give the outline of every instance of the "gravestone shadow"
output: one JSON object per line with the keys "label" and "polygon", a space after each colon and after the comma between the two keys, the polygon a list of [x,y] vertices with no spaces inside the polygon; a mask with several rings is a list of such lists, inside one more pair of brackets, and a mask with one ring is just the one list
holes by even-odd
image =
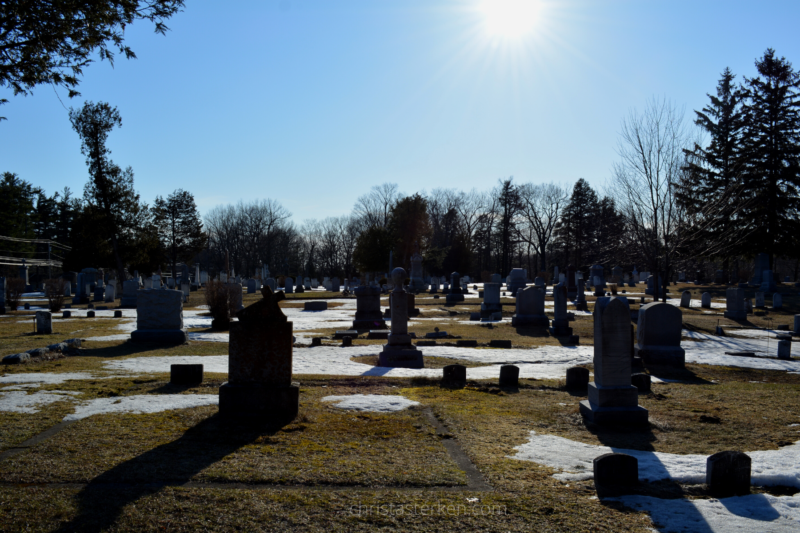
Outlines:
{"label": "gravestone shadow", "polygon": [[215,414],[189,429],[177,440],[159,446],[121,464],[95,478],[77,494],[78,515],[60,527],[57,532],[79,531],[84,532],[98,532],[112,527],[120,515],[124,507],[149,494],[156,492],[165,485],[179,485],[190,481],[196,474],[263,435],[273,436],[280,428],[262,428],[229,422],[221,419],[219,414]]}

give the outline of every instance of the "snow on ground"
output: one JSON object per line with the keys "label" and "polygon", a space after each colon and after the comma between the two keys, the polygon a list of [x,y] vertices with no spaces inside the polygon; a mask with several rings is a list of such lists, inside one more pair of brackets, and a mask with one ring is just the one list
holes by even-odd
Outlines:
{"label": "snow on ground", "polygon": [[[468,379],[495,379],[499,377],[500,365],[515,364],[520,368],[520,378],[561,379],[566,375],[566,368],[591,362],[593,347],[549,347],[537,349],[480,349],[443,346],[423,347],[423,355],[454,358],[485,363],[492,366],[467,368]],[[412,369],[377,367],[351,361],[350,357],[364,355],[376,355],[382,350],[381,346],[354,346],[345,348],[336,346],[325,345],[317,347],[294,349],[293,354],[293,375],[310,374],[359,376],[418,377],[441,377],[442,369]],[[205,372],[228,373],[228,355],[215,356],[175,356],[139,357],[104,362],[105,368],[138,373],[167,373],[173,363],[204,364]]]}
{"label": "snow on ground", "polygon": [[140,395],[93,399],[76,406],[75,413],[65,416],[64,421],[70,421],[79,420],[96,414],[119,413],[133,413],[137,414],[162,412],[167,410],[182,409],[207,405],[217,405],[219,401],[219,395],[179,394],[155,394],[151,395]]}
{"label": "snow on ground", "polygon": [[69,380],[103,379],[88,373],[78,372],[80,373],[19,373],[0,376],[0,384],[6,383],[11,384],[26,384],[30,383],[53,384],[59,384]]}
{"label": "snow on ground", "polygon": [[38,407],[49,404],[54,402],[68,400],[70,396],[80,394],[79,392],[69,391],[38,391],[30,394],[24,390],[15,390],[5,391],[0,391],[0,411],[32,414],[38,412]]}
{"label": "snow on ground", "polygon": [[709,533],[713,532],[726,533],[744,533],[757,532],[784,533],[796,532],[800,526],[800,495],[776,497],[768,494],[753,494],[744,496],[718,499],[696,499],[692,500],[678,499],[665,500],[646,496],[625,496],[606,500],[621,502],[632,508],[649,512],[656,529],[663,533],[681,533],[688,532]]}
{"label": "snow on ground", "polygon": [[[693,484],[705,483],[707,455],[678,454],[632,450],[587,444],[552,435],[541,435],[532,430],[528,442],[516,447],[517,453],[513,458],[545,465],[563,471],[552,476],[563,481],[592,479],[593,459],[605,453],[624,453],[638,458],[639,480],[650,481],[670,479],[680,483]],[[751,484],[759,486],[785,485],[800,488],[800,440],[796,443],[776,450],[745,452],[751,457]]]}
{"label": "snow on ground", "polygon": [[398,395],[370,395],[354,394],[356,395],[338,396],[329,396],[322,398],[322,402],[336,402],[334,406],[341,409],[360,411],[381,412],[391,412],[400,411],[414,405],[419,405],[419,402],[413,401]]}
{"label": "snow on ground", "polygon": [[[800,371],[800,360],[780,360],[776,358],[777,352],[777,343],[774,339],[767,343],[766,339],[756,339],[724,337],[683,330],[682,335],[702,342],[684,342],[680,345],[686,350],[686,362],[691,363],[771,370],[779,370],[795,372]],[[734,352],[750,351],[762,356],[770,356],[757,358],[725,355],[725,351]]]}

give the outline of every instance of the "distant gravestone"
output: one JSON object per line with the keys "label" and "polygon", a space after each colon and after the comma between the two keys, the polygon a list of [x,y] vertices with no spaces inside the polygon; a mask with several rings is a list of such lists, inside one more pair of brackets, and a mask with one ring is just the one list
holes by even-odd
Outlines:
{"label": "distant gravestone", "polygon": [[576,294],[575,305],[576,309],[584,311],[588,309],[585,293],[585,282],[582,278],[577,281],[577,290]]}
{"label": "distant gravestone", "polygon": [[760,290],[763,292],[774,292],[776,289],[776,284],[774,280],[774,274],[772,270],[764,270],[762,274],[762,282],[760,285]]}
{"label": "distant gravestone", "polygon": [[266,278],[266,280],[264,284],[269,287],[272,292],[276,292],[277,287],[275,279],[270,277],[271,278]]}
{"label": "distant gravestone", "polygon": [[537,286],[530,286],[518,291],[516,303],[516,310],[515,314],[512,318],[512,327],[529,326],[539,326],[548,327],[550,323],[545,311],[544,303],[545,301],[545,294],[543,289]]}
{"label": "distant gravestone", "polygon": [[744,305],[745,295],[744,289],[738,288],[728,288],[726,291],[726,310],[724,313],[724,317],[734,320],[747,320],[747,312]]}
{"label": "distant gravestone", "polygon": [[[408,333],[408,300],[405,296],[403,285],[406,275],[405,269],[395,268],[392,273],[392,281],[394,285],[390,302],[391,308],[391,333],[388,338],[388,342],[383,348],[379,355],[379,367],[423,368],[424,364],[422,352],[416,349],[411,343],[411,337]],[[456,278],[459,274],[455,273],[452,277]]]}
{"label": "distant gravestone", "polygon": [[285,425],[295,419],[299,411],[299,387],[292,384],[293,332],[293,323],[288,321],[278,304],[285,296],[281,293],[274,294],[269,287],[263,287],[262,292],[263,298],[237,313],[238,322],[232,322],[230,328],[228,381],[221,386],[219,392],[219,413],[223,418],[241,420],[278,427]]}
{"label": "distant gravestone", "polygon": [[631,493],[639,484],[638,473],[638,460],[633,456],[620,453],[606,453],[593,459],[593,479],[598,496],[603,497],[618,496]]}
{"label": "distant gravestone", "polygon": [[94,289],[94,294],[93,301],[96,302],[103,302],[104,300],[105,291],[104,286],[101,284]]}
{"label": "distant gravestone", "polygon": [[113,303],[116,298],[116,290],[115,283],[110,283],[105,287],[105,292],[104,301],[107,303]]}
{"label": "distant gravestone", "polygon": [[567,291],[565,285],[558,285],[553,288],[554,308],[554,317],[550,331],[553,336],[558,337],[572,336],[572,329],[569,325],[569,318],[567,312]]}
{"label": "distant gravestone", "polygon": [[760,253],[755,257],[754,264],[754,273],[750,283],[752,285],[761,286],[763,279],[763,272],[769,269],[769,255],[766,253]]}
{"label": "distant gravestone", "polygon": [[292,278],[287,276],[284,281],[284,290],[285,294],[290,294],[294,293],[294,282]]}
{"label": "distant gravestone", "polygon": [[588,369],[583,367],[576,367],[569,367],[566,372],[566,388],[569,390],[577,390],[586,391],[588,386],[590,373]]}
{"label": "distant gravestone", "polygon": [[123,293],[120,302],[120,307],[125,308],[136,308],[137,300],[137,292],[139,289],[138,281],[134,280],[128,280],[123,283]]}
{"label": "distant gravestone", "polygon": [[763,292],[756,292],[755,295],[755,307],[757,308],[761,308],[765,307],[765,293]]}
{"label": "distant gravestone", "polygon": [[785,360],[791,360],[791,350],[792,340],[779,340],[778,343],[777,355],[778,359]]}
{"label": "distant gravestone", "polygon": [[355,288],[354,293],[356,297],[356,305],[357,307],[352,327],[353,330],[382,330],[386,329],[386,324],[381,313],[380,300],[381,292],[380,288],[366,285]]}
{"label": "distant gravestone", "polygon": [[443,385],[453,388],[463,388],[466,384],[466,367],[459,364],[454,364],[443,367],[443,376],[442,381]]}
{"label": "distant gravestone", "polygon": [[64,286],[64,296],[67,297],[71,297],[71,285],[70,281],[65,281]]}
{"label": "distant gravestone", "polygon": [[516,296],[518,289],[525,288],[526,284],[526,277],[524,269],[518,268],[514,268],[509,275],[508,286],[508,290],[512,296]]}
{"label": "distant gravestone", "polygon": [[257,289],[256,284],[256,280],[254,279],[249,279],[247,283],[247,294],[255,294]]}
{"label": "distant gravestone", "polygon": [[645,363],[667,365],[679,368],[685,368],[685,350],[681,348],[682,314],[678,308],[670,304],[659,302],[654,302],[641,306],[639,313],[637,328],[637,341],[634,352],[635,356],[641,357]]}
{"label": "distant gravestone", "polygon": [[340,286],[340,279],[337,277],[333,277],[331,281],[331,290],[336,293],[340,292],[341,287]]}
{"label": "distant gravestone", "polygon": [[304,304],[304,311],[323,311],[328,309],[328,305],[327,301],[305,301]]}
{"label": "distant gravestone", "polygon": [[499,386],[502,387],[517,387],[519,378],[519,367],[512,365],[504,365],[500,367]]}
{"label": "distant gravestone", "polygon": [[702,294],[701,301],[701,307],[704,308],[711,308],[711,297],[710,293],[706,292]]}
{"label": "distant gravestone", "polygon": [[580,402],[580,413],[594,423],[643,424],[648,423],[648,411],[638,405],[638,390],[631,383],[632,344],[631,339],[630,310],[626,299],[618,297],[603,297],[596,301],[594,311],[594,381],[588,385],[588,399]]}
{"label": "distant gravestone", "polygon": [[35,316],[36,325],[36,329],[37,333],[42,334],[53,334],[52,321],[52,313],[48,311],[36,311]]}
{"label": "distant gravestone", "polygon": [[772,302],[772,308],[777,310],[782,308],[782,296],[781,294],[776,292],[777,293],[773,293]]}
{"label": "distant gravestone", "polygon": [[484,286],[484,300],[481,306],[481,320],[491,320],[495,313],[502,313],[502,307],[500,303],[500,283],[486,283]]}
{"label": "distant gravestone", "polygon": [[680,304],[680,307],[689,308],[691,307],[690,302],[691,304],[691,292],[687,290],[682,293]]}
{"label": "distant gravestone", "polygon": [[463,302],[465,298],[464,297],[462,287],[461,289],[460,274],[457,272],[451,272],[451,288],[449,292],[446,296],[446,303],[450,304],[451,303]]}
{"label": "distant gravestone", "polygon": [[183,292],[174,290],[147,289],[137,291],[137,329],[131,333],[131,341],[136,342],[150,342],[162,344],[181,344],[188,341],[188,336],[183,326],[182,306],[183,298]]}

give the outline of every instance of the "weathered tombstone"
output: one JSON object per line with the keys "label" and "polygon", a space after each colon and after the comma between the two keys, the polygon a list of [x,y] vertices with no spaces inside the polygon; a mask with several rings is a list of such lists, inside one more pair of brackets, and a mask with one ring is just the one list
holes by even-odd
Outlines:
{"label": "weathered tombstone", "polygon": [[680,307],[690,308],[691,307],[690,302],[691,304],[691,292],[687,290],[683,292],[681,298],[680,303]]}
{"label": "weathered tombstone", "polygon": [[180,288],[184,296],[184,302],[188,302],[188,299],[190,295],[191,289],[191,285],[187,278],[184,282],[184,280],[181,281]]}
{"label": "weathered tombstone", "polygon": [[113,303],[116,298],[116,283],[111,282],[107,285],[105,289],[105,296],[104,301],[107,303]]}
{"label": "weathered tombstone", "polygon": [[588,388],[590,373],[588,369],[583,367],[576,367],[569,367],[566,372],[566,388],[569,390],[580,390],[584,391]]}
{"label": "weathered tombstone", "polygon": [[264,285],[269,287],[272,292],[275,292],[277,287],[276,286],[276,281],[274,278],[268,277],[270,278],[266,278]]}
{"label": "weathered tombstone", "polygon": [[71,318],[71,311],[67,310],[64,310],[62,313],[62,318]]}
{"label": "weathered tombstone", "polygon": [[763,292],[756,292],[755,295],[755,307],[757,308],[761,308],[765,307],[765,293]]}
{"label": "weathered tombstone", "polygon": [[679,368],[685,368],[685,350],[681,348],[682,312],[676,307],[670,304],[659,302],[653,302],[640,307],[637,328],[637,341],[634,351],[634,355],[640,357],[647,364],[667,365]]}
{"label": "weathered tombstone", "polygon": [[293,348],[293,323],[288,321],[278,304],[285,296],[281,293],[274,294],[267,286],[262,289],[263,299],[237,312],[238,322],[232,322],[230,328],[229,357],[229,380],[220,387],[219,400],[219,413],[224,418],[246,420],[271,426],[283,426],[296,418],[299,410],[299,387],[291,384]]}
{"label": "weathered tombstone", "polygon": [[172,277],[167,277],[166,280],[167,287],[170,289],[175,289],[175,279]]}
{"label": "weathered tombstone", "polygon": [[526,277],[525,270],[520,268],[514,268],[509,275],[508,290],[512,296],[516,296],[518,289],[525,288],[526,284]]}
{"label": "weathered tombstone", "polygon": [[705,291],[702,295],[701,300],[701,307],[704,308],[711,308],[711,297],[710,293],[706,292]]}
{"label": "weathered tombstone", "polygon": [[616,297],[603,297],[596,300],[594,312],[594,381],[588,385],[588,400],[580,401],[580,413],[594,423],[643,424],[648,423],[648,411],[638,405],[638,391],[631,383],[632,344],[631,339],[630,310],[626,298]]}
{"label": "weathered tombstone", "polygon": [[725,284],[726,282],[726,274],[724,270],[717,270],[715,271],[714,282],[716,284]]}
{"label": "weathered tombstone", "polygon": [[357,330],[379,330],[386,329],[386,324],[381,313],[380,301],[381,291],[378,287],[363,285],[353,290],[356,297],[356,308],[355,318],[353,322],[352,329]]}
{"label": "weathered tombstone", "polygon": [[231,293],[232,299],[231,304],[232,308],[238,311],[244,308],[243,303],[243,289],[241,284],[231,281],[228,285],[232,288]]}
{"label": "weathered tombstone", "polygon": [[618,266],[612,268],[612,281],[617,284],[619,285],[623,283],[623,271],[622,267]]}
{"label": "weathered tombstone", "polygon": [[87,318],[94,318],[95,316],[95,312],[94,310],[90,310],[88,311],[87,312]]}
{"label": "weathered tombstone", "polygon": [[735,451],[723,451],[710,456],[707,460],[706,484],[709,491],[713,496],[720,498],[750,494],[751,460],[747,454]]}
{"label": "weathered tombstone", "polygon": [[410,261],[411,265],[410,280],[408,288],[410,292],[420,292],[424,290],[425,284],[423,278],[422,257],[419,251],[418,245],[415,241],[415,250],[411,257]]}
{"label": "weathered tombstone", "polygon": [[438,277],[434,276],[432,276],[430,282],[430,294],[434,294],[438,293],[439,288],[439,284],[440,282]]}
{"label": "weathered tombstone", "polygon": [[744,305],[745,295],[744,289],[738,288],[728,288],[726,291],[726,310],[724,313],[724,317],[734,320],[747,320],[747,312]]}
{"label": "weathered tombstone", "polygon": [[193,386],[201,384],[203,380],[204,367],[203,364],[171,364],[170,369],[170,383],[179,386]]}
{"label": "weathered tombstone", "polygon": [[759,253],[754,260],[754,271],[753,277],[750,282],[750,285],[761,286],[763,281],[763,272],[769,269],[769,255],[766,253]]}
{"label": "weathered tombstone", "polygon": [[340,279],[337,277],[333,277],[331,280],[331,290],[336,293],[340,292],[341,289],[340,284]]}
{"label": "weathered tombstone", "polygon": [[104,296],[105,290],[102,284],[99,284],[94,290],[94,294],[93,301],[96,302],[103,302],[104,300]]}
{"label": "weathered tombstone", "polygon": [[120,303],[120,307],[125,308],[136,308],[137,300],[137,292],[139,289],[139,283],[135,280],[128,280],[123,283],[123,294]]}
{"label": "weathered tombstone", "polygon": [[114,318],[122,318],[122,311],[120,310],[115,310],[114,313]]}
{"label": "weathered tombstone", "polygon": [[791,360],[791,344],[792,344],[791,340],[778,340],[778,346],[777,355],[778,359],[787,360]]}
{"label": "weathered tombstone", "polygon": [[[589,279],[591,279],[595,287],[595,291],[605,288],[606,282],[604,278],[604,266],[597,264],[590,267]],[[597,287],[598,283],[594,278],[599,278],[599,288]]]}
{"label": "weathered tombstone", "polygon": [[136,342],[150,342],[162,344],[181,344],[188,341],[188,336],[183,326],[182,306],[183,298],[183,292],[174,290],[147,289],[137,291],[137,329],[131,333],[131,341]]}
{"label": "weathered tombstone", "polygon": [[777,310],[782,308],[782,296],[781,294],[776,292],[777,293],[773,293],[772,304],[772,308]]}
{"label": "weathered tombstone", "polygon": [[451,272],[451,283],[452,287],[446,297],[446,303],[450,304],[451,303],[463,302],[465,298],[464,299],[463,291],[461,287],[460,278],[460,274],[457,272]]}
{"label": "weathered tombstone", "polygon": [[593,461],[593,475],[595,487],[599,497],[617,496],[630,493],[639,484],[638,475],[638,460],[632,456],[620,453],[608,453],[596,457]]}
{"label": "weathered tombstone", "polygon": [[[424,364],[422,352],[416,349],[411,343],[411,337],[408,333],[408,300],[404,295],[403,282],[406,276],[405,270],[401,268],[395,268],[392,272],[392,279],[394,286],[392,293],[394,297],[390,299],[391,311],[391,333],[379,356],[379,367],[423,368]],[[459,276],[454,272],[454,278]]]}
{"label": "weathered tombstone", "polygon": [[576,273],[575,268],[572,264],[569,264],[567,268],[566,275],[566,280],[567,292],[568,298],[573,299],[577,296],[577,285],[575,273]]}
{"label": "weathered tombstone", "polygon": [[290,294],[294,293],[294,283],[292,278],[287,276],[286,276],[284,280],[284,290],[285,294]]}
{"label": "weathered tombstone", "polygon": [[499,384],[500,387],[518,387],[519,373],[519,367],[512,365],[502,365],[500,369]]}
{"label": "weathered tombstone", "polygon": [[572,329],[569,325],[569,318],[567,312],[567,294],[565,285],[558,285],[553,288],[554,308],[554,317],[550,331],[552,336],[559,337],[566,337],[572,335]]}
{"label": "weathered tombstone", "polygon": [[71,285],[70,281],[65,281],[64,286],[64,294],[62,294],[66,297],[71,297]]}
{"label": "weathered tombstone", "polygon": [[481,306],[481,320],[491,320],[493,315],[496,313],[502,313],[502,307],[500,303],[500,284],[496,283],[486,283],[484,286],[484,300]]}
{"label": "weathered tombstone", "polygon": [[442,385],[453,388],[463,388],[466,384],[466,367],[459,364],[454,364],[443,367],[443,374]]}
{"label": "weathered tombstone", "polygon": [[350,336],[344,336],[342,339],[342,347],[351,347],[352,345],[352,337]]}
{"label": "weathered tombstone", "polygon": [[577,310],[582,310],[587,311],[588,307],[585,294],[585,282],[582,278],[577,281],[577,292],[575,302],[575,306]]}
{"label": "weathered tombstone", "polygon": [[257,289],[256,284],[256,280],[254,279],[249,279],[247,283],[247,294],[255,294]]}
{"label": "weathered tombstone", "polygon": [[540,287],[545,288],[546,286],[546,282],[544,278],[537,276],[534,280],[534,284],[536,287]]}
{"label": "weathered tombstone", "polygon": [[42,334],[53,334],[52,323],[52,313],[48,311],[36,311],[35,315],[36,325],[36,329],[37,333]]}
{"label": "weathered tombstone", "polygon": [[543,289],[537,286],[530,286],[518,291],[516,303],[516,310],[515,314],[512,318],[512,326],[516,327],[525,326],[539,326],[548,327],[550,323],[545,311],[544,305],[545,301],[545,294]]}

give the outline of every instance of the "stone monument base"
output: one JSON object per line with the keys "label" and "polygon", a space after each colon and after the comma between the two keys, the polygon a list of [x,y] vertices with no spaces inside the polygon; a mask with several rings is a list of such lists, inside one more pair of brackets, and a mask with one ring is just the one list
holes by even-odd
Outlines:
{"label": "stone monument base", "polygon": [[299,387],[294,385],[283,387],[268,386],[257,383],[250,383],[234,384],[227,382],[222,384],[219,390],[219,410],[220,416],[226,419],[259,423],[271,426],[283,426],[291,422],[297,417],[299,410]]}
{"label": "stone monument base", "polygon": [[742,321],[747,320],[747,310],[742,310],[740,311],[724,311],[724,318],[728,318],[734,320],[738,320]]}
{"label": "stone monument base", "polygon": [[640,357],[645,364],[666,365],[681,369],[685,368],[685,350],[679,347],[669,346],[646,346],[642,349],[635,345],[634,350],[634,357]]}
{"label": "stone monument base", "polygon": [[582,416],[591,422],[601,424],[638,425],[644,425],[648,423],[648,410],[640,406],[630,407],[604,407],[594,406],[587,400],[582,400],[579,405],[580,412]]}
{"label": "stone monument base", "polygon": [[551,335],[558,337],[563,337],[570,336],[574,333],[571,327],[569,327],[569,320],[556,320],[554,319],[552,323],[550,330]]}
{"label": "stone monument base", "polygon": [[463,294],[456,294],[450,293],[446,295],[446,302],[447,304],[454,303],[463,302],[465,299]]}
{"label": "stone monument base", "polygon": [[178,329],[173,330],[136,330],[131,333],[131,342],[153,343],[169,345],[176,344],[182,344],[188,342],[188,335],[186,331]]}
{"label": "stone monument base", "polygon": [[415,349],[413,345],[402,346],[390,345],[385,345],[383,350],[379,355],[379,366],[383,367],[406,368],[424,368],[423,355],[421,351]]}
{"label": "stone monument base", "polygon": [[383,330],[387,329],[386,324],[382,317],[378,319],[358,319],[353,321],[352,330]]}
{"label": "stone monument base", "polygon": [[512,327],[529,326],[534,326],[549,327],[550,323],[549,318],[545,315],[517,315],[512,317]]}

